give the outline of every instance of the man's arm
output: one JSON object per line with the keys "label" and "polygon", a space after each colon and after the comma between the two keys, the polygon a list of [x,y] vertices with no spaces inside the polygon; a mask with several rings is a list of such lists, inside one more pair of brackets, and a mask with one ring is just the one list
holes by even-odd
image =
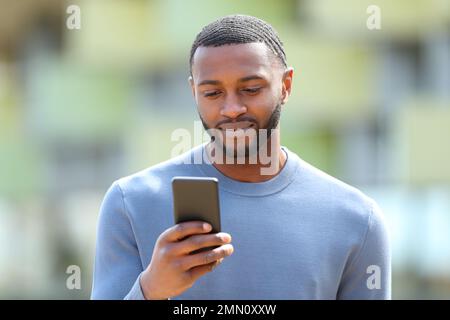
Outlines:
{"label": "man's arm", "polygon": [[387,227],[382,214],[381,210],[375,202],[372,202],[372,209],[369,217],[367,229],[364,236],[363,241],[358,251],[348,263],[343,273],[337,296],[337,299],[391,299],[391,252]]}
{"label": "man's arm", "polygon": [[[93,287],[91,299],[169,299],[180,294],[188,289],[202,276],[212,271],[226,257],[232,254],[231,235],[224,233],[210,233],[211,226],[201,221],[190,221],[177,224],[167,229],[159,236],[152,254],[150,265],[144,267],[142,265],[132,226],[132,221],[126,209],[126,204],[120,185],[116,182],[110,188],[106,194],[101,207],[98,228]],[[191,254],[191,252],[204,248],[217,247],[197,254]]]}
{"label": "man's arm", "polygon": [[139,283],[139,277],[143,269],[139,255],[137,245],[128,214],[126,210],[122,191],[118,183],[117,181],[111,185],[104,198],[101,206],[98,223],[93,282],[93,286],[91,295],[91,299],[144,299]]}

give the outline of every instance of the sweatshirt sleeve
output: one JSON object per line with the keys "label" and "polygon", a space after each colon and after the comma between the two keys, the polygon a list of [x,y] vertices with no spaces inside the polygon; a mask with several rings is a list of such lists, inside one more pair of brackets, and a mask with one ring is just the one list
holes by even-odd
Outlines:
{"label": "sweatshirt sleeve", "polygon": [[349,260],[348,264],[345,269],[342,276],[337,296],[337,299],[391,299],[391,251],[387,226],[380,208],[373,200],[371,206],[371,211],[369,216],[367,229],[360,247],[353,259]]}
{"label": "sweatshirt sleeve", "polygon": [[93,285],[90,299],[144,299],[144,298],[139,282],[139,278],[143,269],[130,219],[125,207],[124,198],[123,193],[117,180],[109,188],[103,200],[100,210],[97,229],[97,233],[93,280]]}

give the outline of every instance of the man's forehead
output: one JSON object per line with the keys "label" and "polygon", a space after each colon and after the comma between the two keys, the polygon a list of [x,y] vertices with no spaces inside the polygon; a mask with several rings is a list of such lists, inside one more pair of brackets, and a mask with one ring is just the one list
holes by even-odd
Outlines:
{"label": "man's forehead", "polygon": [[263,77],[268,74],[273,65],[269,50],[271,50],[263,43],[256,42],[252,43],[223,45],[218,47],[198,47],[194,55],[192,71],[194,76],[202,78],[214,76],[218,74],[232,72],[237,73],[241,73],[242,76],[252,74],[259,74]]}

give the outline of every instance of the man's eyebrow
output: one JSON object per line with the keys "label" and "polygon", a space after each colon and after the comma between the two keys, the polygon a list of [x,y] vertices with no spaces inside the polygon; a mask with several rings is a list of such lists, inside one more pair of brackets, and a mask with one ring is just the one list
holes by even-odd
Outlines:
{"label": "man's eyebrow", "polygon": [[[250,75],[252,76],[247,76],[239,79],[238,82],[245,82],[253,80],[265,80],[265,78],[257,75]],[[198,86],[207,85],[217,85],[221,84],[221,82],[217,80],[202,80],[198,85]]]}
{"label": "man's eyebrow", "polygon": [[201,81],[198,85],[198,86],[207,85],[219,85],[221,82],[217,80],[205,80]]}
{"label": "man's eyebrow", "polygon": [[237,81],[241,82],[244,82],[254,80],[267,80],[264,77],[256,75],[253,75],[249,76],[242,78]]}

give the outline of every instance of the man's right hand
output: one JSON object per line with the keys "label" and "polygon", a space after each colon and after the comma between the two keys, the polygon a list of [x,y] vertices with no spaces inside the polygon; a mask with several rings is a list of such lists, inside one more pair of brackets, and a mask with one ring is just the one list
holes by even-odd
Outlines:
{"label": "man's right hand", "polygon": [[[201,221],[191,221],[178,224],[164,231],[159,237],[156,242],[150,264],[142,274],[140,280],[140,284],[146,299],[165,299],[179,295],[191,287],[198,278],[211,271],[226,257],[233,253],[233,247],[230,243],[232,238],[229,234],[221,232],[220,233],[208,234],[211,230],[211,225]],[[191,252],[199,249],[213,246],[220,246],[214,249],[193,254]]]}

